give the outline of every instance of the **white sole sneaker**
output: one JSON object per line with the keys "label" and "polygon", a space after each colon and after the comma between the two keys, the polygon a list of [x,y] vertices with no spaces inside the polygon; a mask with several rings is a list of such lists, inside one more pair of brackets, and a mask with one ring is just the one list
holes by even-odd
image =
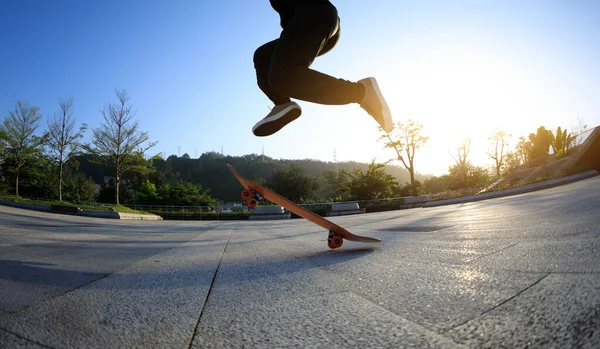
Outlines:
{"label": "white sole sneaker", "polygon": [[290,102],[283,105],[274,107],[272,111],[264,118],[254,125],[252,130],[255,136],[262,137],[272,135],[291,122],[298,118],[301,114],[301,108],[296,102]]}
{"label": "white sole sneaker", "polygon": [[370,84],[372,89],[375,93],[381,105],[382,120],[377,120],[380,124],[383,130],[387,133],[391,132],[393,128],[393,123],[390,110],[386,101],[382,94],[377,82],[375,78],[370,77],[365,79],[358,81],[364,84],[366,88],[368,88],[367,84]]}

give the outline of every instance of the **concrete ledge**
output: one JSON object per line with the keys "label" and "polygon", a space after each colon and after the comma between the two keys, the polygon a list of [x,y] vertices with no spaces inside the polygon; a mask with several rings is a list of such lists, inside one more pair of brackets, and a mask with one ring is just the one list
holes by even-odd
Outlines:
{"label": "concrete ledge", "polygon": [[266,215],[279,214],[283,214],[285,211],[283,207],[279,206],[257,206],[254,210],[254,214],[257,215]]}
{"label": "concrete ledge", "polygon": [[333,204],[330,211],[327,216],[335,216],[350,215],[357,214],[366,213],[366,209],[361,209],[358,203],[354,202],[355,203],[337,203]]}
{"label": "concrete ledge", "polygon": [[128,213],[110,212],[106,212],[87,210],[81,210],[77,215],[83,216],[99,218],[117,219],[128,220],[162,220],[163,218],[159,216],[155,215],[135,214]]}
{"label": "concrete ledge", "polygon": [[422,196],[410,197],[404,197],[404,203],[407,204],[413,205],[414,204],[421,204],[425,203],[429,201],[429,196],[425,195],[420,195]]}
{"label": "concrete ledge", "polygon": [[599,175],[598,171],[593,170],[578,174],[561,178],[540,182],[518,187],[498,191],[479,194],[463,197],[428,202],[422,207],[431,207],[469,202],[485,200],[495,198],[520,194],[554,187],[593,177]]}
{"label": "concrete ledge", "polygon": [[359,204],[355,202],[356,203],[337,203],[333,204],[331,210],[332,212],[345,211],[349,211],[358,210],[360,209]]}
{"label": "concrete ledge", "polygon": [[142,214],[122,213],[116,213],[119,215],[119,219],[124,220],[152,220],[154,221],[159,220],[163,220],[163,218],[157,215],[147,214]]}
{"label": "concrete ledge", "polygon": [[289,212],[288,213],[274,214],[258,214],[249,215],[248,218],[250,220],[273,220],[286,219],[290,219],[291,215]]}

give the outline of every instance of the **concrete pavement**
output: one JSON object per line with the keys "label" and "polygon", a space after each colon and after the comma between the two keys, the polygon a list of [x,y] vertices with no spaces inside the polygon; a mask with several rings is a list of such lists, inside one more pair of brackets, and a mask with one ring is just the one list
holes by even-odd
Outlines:
{"label": "concrete pavement", "polygon": [[381,238],[382,244],[345,243],[339,250],[328,250],[325,231],[305,220],[224,222],[122,221],[55,215],[0,206],[0,347],[62,348],[151,347],[187,348],[374,347],[462,348],[501,347],[599,347],[600,343],[600,181],[597,177],[559,187],[519,195],[463,204],[331,218],[354,233]]}

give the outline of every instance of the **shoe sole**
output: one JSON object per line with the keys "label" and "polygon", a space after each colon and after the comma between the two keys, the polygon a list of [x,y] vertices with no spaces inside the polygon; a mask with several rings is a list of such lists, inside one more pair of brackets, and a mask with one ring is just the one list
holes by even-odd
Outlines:
{"label": "shoe sole", "polygon": [[291,105],[280,112],[268,118],[263,119],[253,128],[253,132],[255,136],[262,137],[271,135],[275,133],[288,124],[298,118],[301,114],[301,108],[297,105]]}
{"label": "shoe sole", "polygon": [[377,82],[375,78],[369,78],[373,88],[382,106],[383,119],[383,123],[382,127],[384,131],[388,133],[392,131],[393,128],[391,116],[391,113],[386,101],[383,96]]}

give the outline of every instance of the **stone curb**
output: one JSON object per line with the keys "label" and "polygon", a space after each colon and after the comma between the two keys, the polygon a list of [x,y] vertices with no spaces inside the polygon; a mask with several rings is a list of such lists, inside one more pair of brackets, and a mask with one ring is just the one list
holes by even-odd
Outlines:
{"label": "stone curb", "polygon": [[31,210],[45,212],[50,212],[50,206],[22,203],[6,200],[0,200],[0,204],[3,205],[18,208]]}
{"label": "stone curb", "polygon": [[598,171],[593,170],[578,174],[561,178],[540,182],[518,187],[492,192],[479,194],[468,196],[429,202],[422,206],[423,208],[432,207],[462,203],[478,201],[502,197],[514,195],[536,191],[554,187],[582,180],[594,177],[599,175]]}

